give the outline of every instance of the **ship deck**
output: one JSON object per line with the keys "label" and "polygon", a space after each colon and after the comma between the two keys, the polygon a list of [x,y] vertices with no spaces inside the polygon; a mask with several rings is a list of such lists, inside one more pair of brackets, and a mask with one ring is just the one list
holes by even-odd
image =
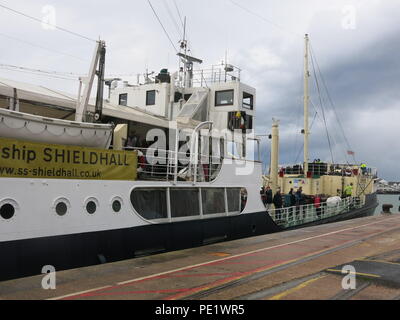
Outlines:
{"label": "ship deck", "polygon": [[[44,275],[8,281],[0,283],[0,299],[45,299],[68,300],[106,299],[159,300],[256,300],[313,299],[336,300],[359,299],[400,299],[400,215],[382,215],[317,226],[216,244],[185,250],[166,253],[95,266],[56,272],[56,290],[45,290],[40,287]],[[353,265],[356,273],[356,290],[345,290],[341,287],[344,276],[341,272],[344,265]]]}

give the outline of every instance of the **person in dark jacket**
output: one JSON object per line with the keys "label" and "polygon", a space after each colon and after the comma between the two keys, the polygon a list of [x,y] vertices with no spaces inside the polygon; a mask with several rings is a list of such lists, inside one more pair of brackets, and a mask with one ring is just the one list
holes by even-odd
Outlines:
{"label": "person in dark jacket", "polygon": [[304,201],[304,197],[302,193],[302,187],[300,187],[295,194],[296,208],[296,215],[299,215],[300,211],[301,211],[304,219],[304,215],[303,208],[300,206],[303,206],[305,202]]}
{"label": "person in dark jacket", "polygon": [[288,195],[290,199],[290,206],[291,208],[289,210],[289,215],[292,216],[293,214],[293,207],[297,206],[296,205],[296,199],[293,188],[291,188],[288,194]]}
{"label": "person in dark jacket", "polygon": [[281,219],[281,211],[283,204],[282,196],[280,190],[277,190],[277,191],[273,198],[273,202],[276,210],[276,219],[279,220]]}
{"label": "person in dark jacket", "polygon": [[273,196],[271,188],[268,185],[265,192],[266,196],[266,198],[267,208],[270,209],[271,205],[273,202]]}
{"label": "person in dark jacket", "polygon": [[260,192],[261,198],[263,203],[266,208],[267,206],[266,195],[265,188],[263,187],[261,187]]}

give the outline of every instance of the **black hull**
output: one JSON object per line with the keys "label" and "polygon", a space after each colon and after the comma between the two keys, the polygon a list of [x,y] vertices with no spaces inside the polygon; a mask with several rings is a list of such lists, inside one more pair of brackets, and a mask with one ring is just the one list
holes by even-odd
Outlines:
{"label": "black hull", "polygon": [[[129,259],[145,254],[183,249],[200,246],[214,242],[232,240],[282,231],[265,212],[259,212],[238,216],[165,224],[79,234],[22,240],[0,243],[0,281],[18,278],[40,274],[43,266],[48,265],[54,266],[57,271]],[[338,217],[333,217],[300,226],[297,228],[356,218],[373,214],[377,204],[376,195],[371,195],[363,208],[351,211]]]}

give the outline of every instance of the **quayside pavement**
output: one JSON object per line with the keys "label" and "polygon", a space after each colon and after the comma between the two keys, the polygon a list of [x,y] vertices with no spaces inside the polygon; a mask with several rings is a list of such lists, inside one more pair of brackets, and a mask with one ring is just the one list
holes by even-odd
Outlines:
{"label": "quayside pavement", "polygon": [[[0,299],[33,299],[78,300],[116,299],[147,300],[263,300],[334,299],[338,300],[357,299],[400,299],[400,215],[383,215],[352,220],[336,223],[221,243],[185,250],[161,254],[95,266],[56,272],[56,290],[43,290],[42,284],[43,275],[4,282],[0,282]],[[349,290],[343,287],[344,277],[350,275],[342,273],[344,265],[355,280],[355,287]]]}

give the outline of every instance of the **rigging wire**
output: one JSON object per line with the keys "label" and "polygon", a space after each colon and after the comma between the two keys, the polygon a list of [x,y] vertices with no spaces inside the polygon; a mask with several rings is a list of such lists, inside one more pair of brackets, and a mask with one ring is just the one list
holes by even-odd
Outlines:
{"label": "rigging wire", "polygon": [[6,6],[0,3],[0,7],[4,9],[8,10],[16,14],[18,14],[35,21],[55,28],[59,30],[73,35],[93,42],[97,42],[97,41],[81,34],[74,32],[69,30],[50,23],[44,21],[40,19],[34,17],[22,12],[16,10]]}
{"label": "rigging wire", "polygon": [[52,52],[66,56],[68,56],[81,61],[82,62],[88,62],[88,61],[73,55],[65,53],[39,45],[23,40],[12,36],[7,35],[3,33],[0,33],[0,36],[2,36],[9,39],[23,43],[28,45],[46,50]]}
{"label": "rigging wire", "polygon": [[331,140],[326,120],[325,112],[323,104],[323,100],[321,94],[320,88],[318,80],[316,73],[314,62],[314,58],[312,52],[311,53],[311,59],[313,70],[315,80],[319,97],[320,105],[322,111],[322,115],[328,142],[329,147],[331,156],[332,163],[335,163],[333,154],[332,149]]}
{"label": "rigging wire", "polygon": [[180,28],[174,16],[171,11],[167,1],[163,1],[165,7],[171,20],[175,27],[178,33],[179,37],[182,37],[183,33],[183,29]]}
{"label": "rigging wire", "polygon": [[[342,124],[340,119],[337,113],[336,108],[334,104],[329,91],[322,73],[317,59],[314,51],[312,45],[311,46],[311,51],[315,59],[316,65],[323,85],[327,94],[328,99],[331,105],[340,128],[342,134],[346,144],[349,150],[347,151],[352,151],[352,148],[348,140]],[[357,163],[356,160],[354,153],[352,155],[354,163]]]}
{"label": "rigging wire", "polygon": [[72,81],[76,81],[78,79],[64,77],[56,75],[53,75],[45,73],[41,73],[29,71],[22,70],[9,68],[2,68],[5,70],[16,72],[17,72],[34,75],[39,76],[41,76],[51,78],[66,80]]}
{"label": "rigging wire", "polygon": [[[299,158],[303,150],[304,146],[304,141],[303,144],[299,150],[299,151],[296,158],[294,163],[297,163],[297,161]],[[313,119],[311,124],[310,129],[311,130],[315,122],[316,118],[318,114],[318,112],[316,112]]]}
{"label": "rigging wire", "polygon": [[48,74],[53,75],[68,76],[73,77],[75,78],[83,76],[79,74],[65,72],[53,71],[43,70],[39,69],[35,69],[24,67],[6,64],[0,64],[0,68],[16,69],[24,71],[34,72]]}
{"label": "rigging wire", "polygon": [[236,2],[237,1],[229,0],[231,3],[239,8],[240,8],[248,13],[257,17],[278,29],[287,33],[289,33],[292,35],[299,36],[303,38],[305,36],[287,29],[268,19],[253,11],[252,11]]}
{"label": "rigging wire", "polygon": [[295,159],[296,153],[299,137],[300,128],[301,114],[302,116],[301,107],[301,103],[296,103],[297,107],[298,105],[296,116],[297,119],[294,134],[295,138],[294,139],[294,146],[293,151],[291,155],[291,159]]}
{"label": "rigging wire", "polygon": [[176,2],[176,0],[173,0],[175,7],[181,23],[182,27],[183,28],[184,28],[184,24],[181,13],[180,12],[179,8]]}
{"label": "rigging wire", "polygon": [[151,8],[156,18],[160,24],[162,28],[163,29],[165,34],[173,47],[176,53],[177,52],[178,52],[177,48],[176,48],[174,43],[171,39],[171,38],[168,33],[161,21],[154,8],[150,1],[151,0],[147,0],[149,5]]}

